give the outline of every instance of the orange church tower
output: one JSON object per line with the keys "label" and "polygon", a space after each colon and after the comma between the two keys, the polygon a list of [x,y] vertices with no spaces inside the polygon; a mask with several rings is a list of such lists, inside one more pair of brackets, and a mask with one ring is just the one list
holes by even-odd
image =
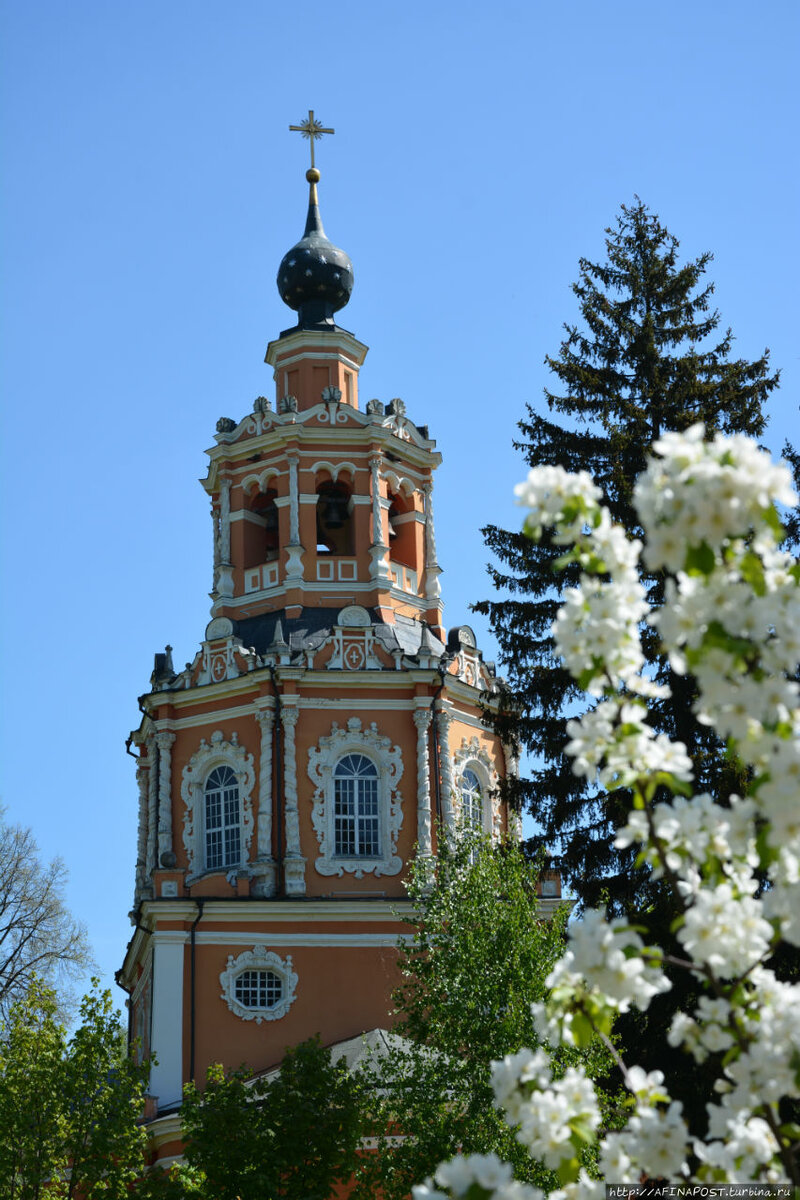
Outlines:
{"label": "orange church tower", "polygon": [[[134,743],[138,750],[139,827],[132,937],[118,979],[129,992],[131,1032],[157,1060],[151,1076],[154,1146],[161,1161],[180,1150],[178,1109],[186,1080],[202,1081],[211,1062],[263,1071],[280,1063],[286,1047],[317,1033],[330,1045],[389,1024],[406,866],[413,854],[436,855],[436,827],[455,829],[460,821],[499,836],[509,823],[495,788],[511,765],[497,737],[481,724],[481,696],[495,685],[468,626],[444,632],[432,504],[434,471],[441,460],[426,426],[414,423],[401,400],[359,402],[359,373],[368,348],[334,321],[350,297],[354,277],[350,260],[324,234],[318,203],[319,172],[312,166],[306,232],[280,263],[277,288],[299,320],[268,345],[266,359],[275,377],[275,404],[260,396],[244,419],[220,419],[204,485],[212,503],[214,557],[211,620],[194,661],[176,673],[168,651],[158,655]],[[311,146],[321,126],[309,115]]]}

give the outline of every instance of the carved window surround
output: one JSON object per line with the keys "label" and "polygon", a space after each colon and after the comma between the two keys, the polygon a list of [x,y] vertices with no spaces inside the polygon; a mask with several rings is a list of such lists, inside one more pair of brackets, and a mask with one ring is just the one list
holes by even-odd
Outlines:
{"label": "carved window surround", "polygon": [[[365,730],[360,719],[354,717],[347,720],[347,727],[343,729],[333,721],[331,735],[321,737],[318,746],[309,748],[308,774],[315,787],[312,812],[312,820],[321,852],[315,863],[316,871],[323,876],[353,874],[358,880],[369,872],[377,876],[398,874],[402,867],[402,859],[396,854],[397,838],[403,821],[402,802],[398,787],[403,771],[400,746],[392,746],[390,738],[380,735],[374,722]],[[376,764],[379,776],[380,856],[367,858],[334,855],[334,771],[337,761],[350,752],[363,754]]]}
{"label": "carved window surround", "polygon": [[482,830],[496,839],[501,835],[500,806],[500,799],[497,786],[498,778],[487,750],[481,745],[476,735],[469,739],[463,738],[460,746],[453,756],[454,796],[454,808],[457,821],[461,822],[461,792],[463,773],[470,769],[477,777],[480,783],[483,800],[483,811]]}
{"label": "carved window surround", "polygon": [[[241,869],[247,865],[254,826],[252,792],[255,781],[253,758],[239,743],[236,732],[232,732],[230,741],[226,741],[222,732],[218,730],[211,734],[210,744],[204,739],[183,770],[181,793],[185,808],[184,817],[183,840],[188,860],[187,885],[206,873],[204,857],[205,836],[204,825],[204,791],[206,779],[214,768],[223,765],[231,768],[238,780],[241,811]],[[237,871],[236,866],[227,870]]]}
{"label": "carved window surround", "polygon": [[[219,975],[223,990],[221,996],[235,1015],[245,1020],[255,1020],[258,1025],[263,1021],[277,1020],[285,1016],[295,999],[298,976],[293,970],[291,955],[282,960],[278,955],[262,946],[254,946],[252,950],[244,952],[236,957],[228,956],[226,970]],[[282,995],[278,1002],[268,1007],[258,1007],[241,1004],[235,993],[236,979],[246,971],[259,972],[268,971],[277,976],[282,985]]]}

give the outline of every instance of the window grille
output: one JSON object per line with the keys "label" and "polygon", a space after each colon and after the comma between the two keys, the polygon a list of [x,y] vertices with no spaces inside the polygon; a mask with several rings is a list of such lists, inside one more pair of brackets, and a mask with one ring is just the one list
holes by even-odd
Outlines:
{"label": "window grille", "polygon": [[283,996],[283,982],[279,976],[272,971],[264,970],[248,970],[239,974],[236,978],[234,988],[235,999],[245,1008],[266,1009],[272,1008],[280,1002]]}
{"label": "window grille", "polygon": [[214,769],[209,775],[205,785],[205,865],[208,870],[239,866],[241,861],[241,821],[239,787],[235,774],[230,767],[222,766]]}
{"label": "window grille", "polygon": [[483,827],[483,798],[480,782],[476,774],[470,769],[466,769],[461,776],[461,785],[460,789],[462,808],[462,819],[465,826],[476,831],[481,831]]}
{"label": "window grille", "polygon": [[338,856],[373,858],[380,856],[378,774],[375,764],[363,754],[348,754],[337,762],[334,774],[334,853]]}

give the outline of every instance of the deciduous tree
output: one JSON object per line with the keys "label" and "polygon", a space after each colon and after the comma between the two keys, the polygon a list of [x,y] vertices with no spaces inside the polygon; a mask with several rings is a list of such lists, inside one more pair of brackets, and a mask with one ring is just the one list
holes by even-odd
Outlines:
{"label": "deciduous tree", "polygon": [[71,916],[64,902],[66,870],[59,857],[46,864],[41,862],[35,840],[30,830],[20,825],[8,824],[0,809],[0,1016],[7,1016],[13,1003],[26,995],[35,977],[56,987],[63,1008],[65,983],[79,975],[90,965],[91,957],[84,927]]}

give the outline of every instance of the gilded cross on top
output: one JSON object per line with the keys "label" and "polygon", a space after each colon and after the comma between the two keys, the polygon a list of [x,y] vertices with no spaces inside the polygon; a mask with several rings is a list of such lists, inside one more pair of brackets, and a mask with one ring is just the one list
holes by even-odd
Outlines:
{"label": "gilded cross on top", "polygon": [[322,122],[314,118],[314,110],[309,110],[308,117],[305,121],[298,125],[289,125],[290,131],[300,131],[303,137],[310,140],[311,160],[311,164],[312,170],[315,166],[314,153],[314,142],[324,134],[334,134],[334,129],[323,127]]}

